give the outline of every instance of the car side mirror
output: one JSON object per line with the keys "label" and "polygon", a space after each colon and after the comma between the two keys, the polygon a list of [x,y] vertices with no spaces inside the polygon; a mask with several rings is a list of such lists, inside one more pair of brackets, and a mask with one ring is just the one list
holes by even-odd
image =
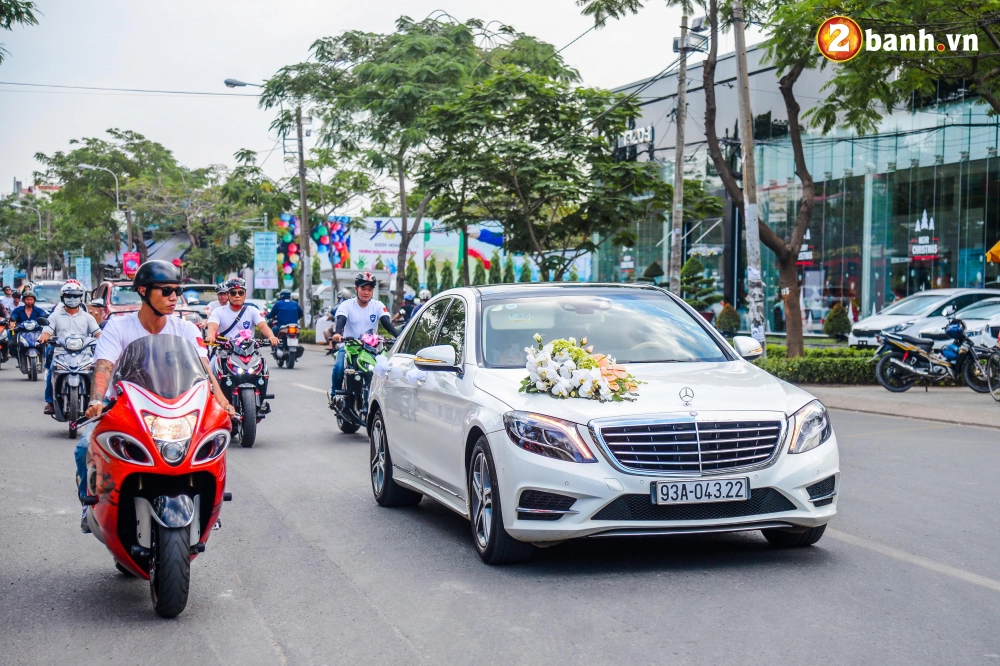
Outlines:
{"label": "car side mirror", "polygon": [[104,299],[102,298],[96,298],[90,301],[90,305],[94,307],[103,308],[104,306]]}
{"label": "car side mirror", "polygon": [[415,367],[425,371],[449,371],[462,373],[462,369],[457,365],[455,349],[450,345],[439,345],[423,348],[418,351],[414,360]]}
{"label": "car side mirror", "polygon": [[748,361],[752,361],[760,358],[763,354],[763,349],[760,343],[754,338],[747,336],[736,336],[733,340],[733,345],[738,354],[744,359]]}
{"label": "car side mirror", "polygon": [[956,312],[956,307],[953,305],[947,305],[942,312],[942,316],[948,317]]}

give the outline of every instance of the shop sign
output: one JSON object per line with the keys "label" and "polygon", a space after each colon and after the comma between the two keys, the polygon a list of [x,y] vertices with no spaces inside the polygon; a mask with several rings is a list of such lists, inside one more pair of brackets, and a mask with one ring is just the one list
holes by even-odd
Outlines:
{"label": "shop sign", "polygon": [[626,131],[626,132],[619,136],[618,147],[628,147],[646,143],[652,143],[654,139],[654,132],[652,126],[647,126]]}
{"label": "shop sign", "polygon": [[915,259],[932,259],[937,258],[939,249],[939,239],[928,236],[919,236],[916,241],[911,241],[910,250],[911,257]]}

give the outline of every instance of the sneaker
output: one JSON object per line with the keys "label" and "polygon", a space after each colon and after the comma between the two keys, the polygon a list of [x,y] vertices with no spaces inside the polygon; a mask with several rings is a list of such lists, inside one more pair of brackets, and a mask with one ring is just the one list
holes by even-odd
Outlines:
{"label": "sneaker", "polygon": [[46,403],[43,410],[43,414],[48,415],[54,415],[55,411],[54,410],[54,403]]}
{"label": "sneaker", "polygon": [[88,507],[82,507],[82,513],[80,527],[82,534],[91,534],[91,530],[89,526],[87,515]]}

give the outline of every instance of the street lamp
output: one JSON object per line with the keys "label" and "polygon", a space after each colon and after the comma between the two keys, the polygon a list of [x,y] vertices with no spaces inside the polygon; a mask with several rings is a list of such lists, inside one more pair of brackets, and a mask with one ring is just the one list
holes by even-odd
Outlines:
{"label": "street lamp", "polygon": [[255,84],[244,82],[240,80],[234,79],[225,79],[224,83],[227,87],[231,88],[251,86],[256,87],[264,87],[259,84]]}

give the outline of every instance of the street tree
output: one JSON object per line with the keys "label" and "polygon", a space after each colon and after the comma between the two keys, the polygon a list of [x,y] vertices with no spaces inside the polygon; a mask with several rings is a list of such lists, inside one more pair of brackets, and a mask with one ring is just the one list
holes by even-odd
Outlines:
{"label": "street tree", "polygon": [[[0,29],[11,31],[15,25],[37,25],[38,21],[35,13],[37,9],[36,3],[30,0],[0,0]],[[1,42],[0,44],[0,62],[1,64],[8,53]]]}

